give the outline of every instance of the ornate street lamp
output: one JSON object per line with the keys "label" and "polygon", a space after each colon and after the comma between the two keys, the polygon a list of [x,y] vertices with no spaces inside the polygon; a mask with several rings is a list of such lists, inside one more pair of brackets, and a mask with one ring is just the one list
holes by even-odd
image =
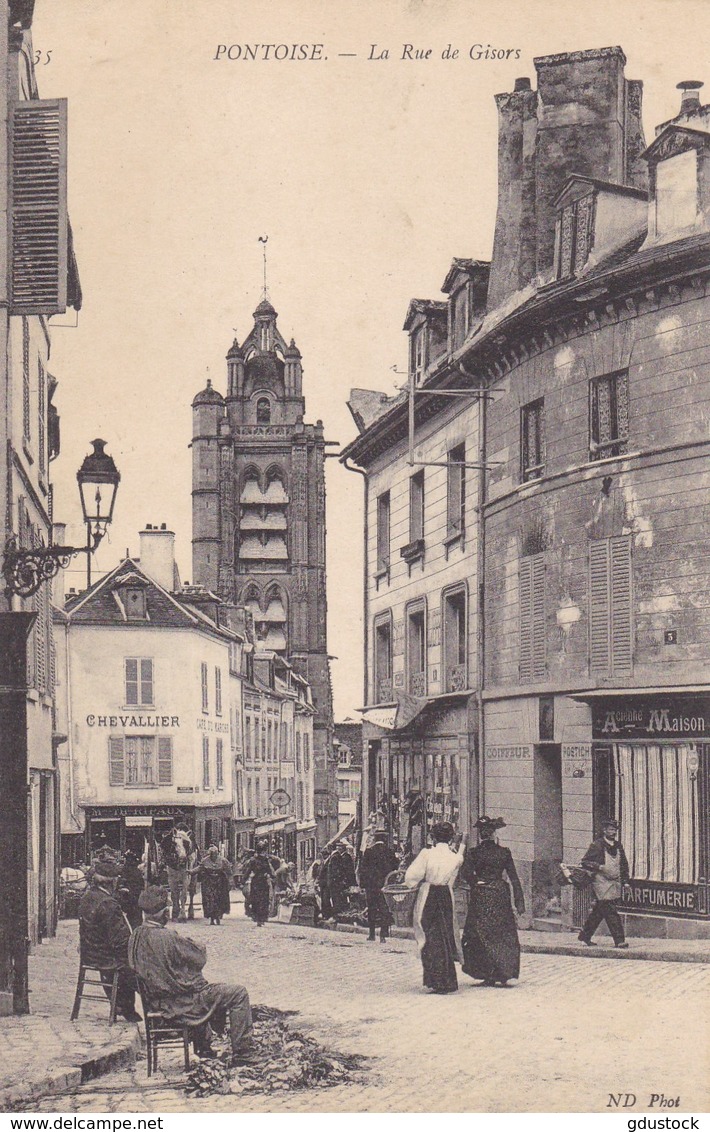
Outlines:
{"label": "ornate street lamp", "polygon": [[18,547],[16,535],[7,540],[2,569],[7,593],[27,597],[37,592],[43,582],[53,579],[60,568],[66,568],[76,555],[84,552],[87,556],[87,589],[91,584],[91,556],[101,542],[112,519],[116,494],[121,477],[112,457],[104,452],[106,442],[100,438],[92,441],[93,451],[86,456],[77,474],[81,500],[83,517],[87,532],[86,546],[78,548],[70,546],[53,545],[27,549]]}

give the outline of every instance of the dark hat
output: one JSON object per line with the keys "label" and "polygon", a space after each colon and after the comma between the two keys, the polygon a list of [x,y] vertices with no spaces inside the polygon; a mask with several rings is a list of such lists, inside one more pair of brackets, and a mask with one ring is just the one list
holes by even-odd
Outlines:
{"label": "dark hat", "polygon": [[166,887],[158,885],[150,885],[140,895],[138,899],[138,907],[149,915],[155,915],[161,912],[170,906],[170,895],[169,891]]}
{"label": "dark hat", "polygon": [[450,822],[444,821],[432,825],[431,830],[431,837],[437,842],[448,842],[452,840],[454,836],[454,827]]}
{"label": "dark hat", "polygon": [[506,824],[502,817],[492,818],[486,815],[482,815],[477,820],[474,827],[480,830],[494,830],[506,827]]}
{"label": "dark hat", "polygon": [[131,850],[127,850],[124,858],[126,863],[131,864],[137,864],[140,859],[138,855]]}
{"label": "dark hat", "polygon": [[113,859],[99,859],[94,862],[93,866],[93,875],[98,879],[115,879],[121,875],[121,865]]}
{"label": "dark hat", "polygon": [[619,821],[610,817],[608,817],[603,820],[602,824],[602,828],[613,827],[617,832],[620,827]]}
{"label": "dark hat", "polygon": [[374,834],[374,841],[379,842],[388,842],[388,836],[386,831],[376,831]]}

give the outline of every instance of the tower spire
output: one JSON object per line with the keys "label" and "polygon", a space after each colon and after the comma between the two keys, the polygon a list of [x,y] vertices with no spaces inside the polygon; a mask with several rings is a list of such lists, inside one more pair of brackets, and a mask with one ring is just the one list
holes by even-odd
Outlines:
{"label": "tower spire", "polygon": [[268,235],[258,237],[258,241],[263,244],[263,281],[262,300],[268,300],[267,277],[267,251]]}

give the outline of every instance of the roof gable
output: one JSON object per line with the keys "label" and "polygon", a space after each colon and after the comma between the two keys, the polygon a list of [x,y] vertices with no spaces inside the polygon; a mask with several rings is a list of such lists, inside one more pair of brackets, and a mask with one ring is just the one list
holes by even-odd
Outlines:
{"label": "roof gable", "polygon": [[[130,558],[124,560],[112,571],[88,590],[65,611],[71,624],[132,625],[144,628],[193,627],[199,624],[198,618],[185,608],[156,582],[141,570],[136,562]],[[146,591],[146,604],[149,616],[145,621],[128,621],[120,603],[115,600],[115,591],[126,585],[141,585]]]}

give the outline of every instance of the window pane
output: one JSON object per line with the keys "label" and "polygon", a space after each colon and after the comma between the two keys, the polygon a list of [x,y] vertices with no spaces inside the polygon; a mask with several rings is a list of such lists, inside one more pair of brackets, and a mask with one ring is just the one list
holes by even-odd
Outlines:
{"label": "window pane", "polygon": [[153,704],[153,663],[151,659],[141,659],[140,663],[141,683],[141,704]]}
{"label": "window pane", "polygon": [[130,706],[138,705],[139,701],[138,680],[138,660],[130,658],[125,660],[125,675],[126,697],[126,704]]}

